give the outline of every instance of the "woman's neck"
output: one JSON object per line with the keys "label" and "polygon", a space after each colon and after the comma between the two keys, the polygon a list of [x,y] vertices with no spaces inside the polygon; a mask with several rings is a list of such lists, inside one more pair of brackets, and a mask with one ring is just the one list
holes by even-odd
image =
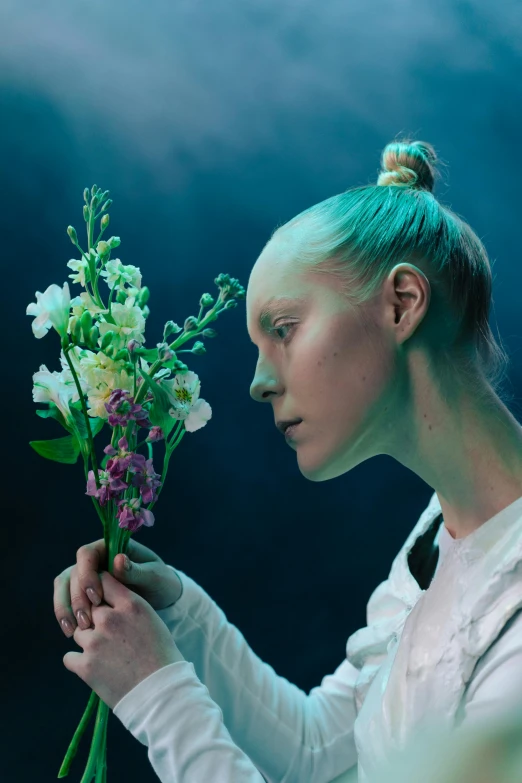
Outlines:
{"label": "woman's neck", "polygon": [[[390,454],[415,472],[435,490],[439,499],[446,529],[454,539],[463,538],[522,496],[522,427],[495,393],[490,388],[481,395],[454,387],[447,395],[440,394],[436,383],[427,382],[413,392],[409,423],[405,425],[406,435]],[[417,422],[412,428],[411,421]]]}

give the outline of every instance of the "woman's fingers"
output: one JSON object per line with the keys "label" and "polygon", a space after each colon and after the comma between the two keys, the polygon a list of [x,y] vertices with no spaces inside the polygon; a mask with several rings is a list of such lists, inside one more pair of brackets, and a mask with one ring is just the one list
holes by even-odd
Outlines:
{"label": "woman's fingers", "polygon": [[[104,538],[80,547],[77,552],[77,564],[68,568],[55,578],[53,600],[55,616],[64,633],[68,637],[72,636],[77,625],[83,629],[90,627],[92,623],[92,604],[99,605],[103,600],[103,590],[99,573],[102,569],[107,569],[107,556]],[[136,563],[163,562],[154,551],[129,538],[127,549],[130,559]],[[122,556],[118,555],[115,559],[117,564]]]}

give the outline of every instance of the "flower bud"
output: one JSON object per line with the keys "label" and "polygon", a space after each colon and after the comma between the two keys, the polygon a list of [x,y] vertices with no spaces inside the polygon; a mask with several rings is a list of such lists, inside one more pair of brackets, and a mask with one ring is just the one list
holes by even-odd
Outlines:
{"label": "flower bud", "polygon": [[[112,199],[108,199],[103,205],[101,211],[104,211],[110,207],[113,202],[113,200]],[[106,191],[107,193],[109,192],[107,191]]]}
{"label": "flower bud", "polygon": [[185,374],[188,370],[188,366],[177,358],[173,363],[171,369],[173,375],[178,374]]}
{"label": "flower bud", "polygon": [[116,248],[117,247],[121,244],[121,241],[119,237],[112,236],[108,241],[109,246],[110,244],[111,250]]}
{"label": "flower bud", "polygon": [[93,324],[92,316],[89,310],[84,310],[80,320],[81,326],[86,339],[84,340],[89,343],[89,338],[88,336]]}
{"label": "flower bud", "polygon": [[73,226],[68,226],[67,230],[67,234],[68,234],[73,244],[77,244],[77,235],[75,230]]}
{"label": "flower bud", "polygon": [[150,292],[147,286],[145,286],[140,289],[137,299],[137,303],[140,307],[144,307],[148,301],[150,296]]}
{"label": "flower bud", "polygon": [[150,314],[150,309],[146,304],[142,309],[142,313],[144,318],[147,319]]}
{"label": "flower bud", "polygon": [[83,210],[83,215],[85,222],[88,222],[89,221],[90,213],[89,207],[86,205],[84,205]]}
{"label": "flower bud", "polygon": [[71,332],[73,336],[73,341],[78,344],[82,341],[82,334],[80,320],[77,316],[72,316],[70,324],[71,328]]}
{"label": "flower bud", "polygon": [[214,298],[208,293],[204,293],[201,298],[200,301],[200,306],[203,307],[208,307],[214,304]]}
{"label": "flower bud", "polygon": [[97,191],[97,186],[95,185],[93,185],[91,189],[91,196],[94,197]]}
{"label": "flower bud", "polygon": [[89,189],[85,187],[83,195],[85,203],[88,204],[89,202]]}
{"label": "flower bud", "polygon": [[148,435],[146,439],[147,442],[156,442],[164,439],[164,433],[160,426],[153,426],[150,430]]}
{"label": "flower bud", "polygon": [[100,226],[101,224],[101,229],[104,230],[108,227],[110,221],[110,217],[109,214],[105,214],[102,218],[101,221]]}
{"label": "flower bud", "polygon": [[127,349],[123,348],[118,351],[114,357],[114,361],[119,361],[123,360],[128,361],[129,357],[129,353]]}
{"label": "flower bud", "polygon": [[169,335],[179,333],[182,329],[176,323],[171,320],[165,324],[163,336],[165,340]]}
{"label": "flower bud", "polygon": [[114,351],[114,346],[111,344],[110,344],[104,349],[103,348],[105,355],[112,359]]}
{"label": "flower bud", "polygon": [[167,362],[174,358],[175,353],[171,350],[166,342],[157,344],[158,352],[158,360],[162,362]]}
{"label": "flower bud", "polygon": [[[102,241],[99,241],[96,247],[96,252],[102,257],[109,254],[111,250],[110,246],[109,245],[106,241],[100,240]],[[103,217],[110,217],[107,215]],[[103,218],[102,221],[103,223]]]}
{"label": "flower bud", "polygon": [[140,347],[140,343],[136,340],[135,339],[131,339],[127,344],[127,349],[130,355],[130,359],[134,359],[138,356],[137,352]]}
{"label": "flower bud", "polygon": [[125,304],[125,303],[127,299],[127,294],[125,289],[119,289],[117,294],[116,297],[116,301],[120,304]]}
{"label": "flower bud", "polygon": [[233,299],[231,299],[227,301],[224,307],[224,309],[228,310],[237,307],[237,302]]}
{"label": "flower bud", "polygon": [[97,326],[94,326],[91,331],[89,335],[89,340],[88,344],[92,350],[96,350],[98,348],[99,330]]}
{"label": "flower bud", "polygon": [[198,320],[195,316],[190,316],[185,320],[184,325],[184,331],[189,332],[187,331],[191,331],[198,328]]}
{"label": "flower bud", "polygon": [[206,353],[206,349],[204,345],[201,341],[197,341],[194,345],[192,349],[192,353],[196,355],[202,355]]}
{"label": "flower bud", "polygon": [[115,336],[115,332],[111,330],[110,330],[105,333],[101,342],[101,346],[100,347],[102,351],[107,352],[106,350],[111,344],[111,343]]}
{"label": "flower bud", "polygon": [[213,338],[213,337],[217,336],[217,331],[211,328],[205,328],[202,333],[202,336],[209,338]]}

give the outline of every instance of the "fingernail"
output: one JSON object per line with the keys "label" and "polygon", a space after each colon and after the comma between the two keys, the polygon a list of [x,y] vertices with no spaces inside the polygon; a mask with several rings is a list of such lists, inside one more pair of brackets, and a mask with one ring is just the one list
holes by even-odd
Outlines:
{"label": "fingernail", "polygon": [[131,566],[129,558],[125,555],[124,560],[124,569],[128,571],[128,569],[129,571]]}
{"label": "fingernail", "polygon": [[94,605],[99,606],[101,602],[101,600],[97,593],[91,588],[90,587],[86,589],[86,592],[89,598]]}
{"label": "fingernail", "polygon": [[79,624],[81,628],[86,629],[90,626],[90,621],[86,614],[83,610],[79,610],[76,612],[76,616]]}
{"label": "fingernail", "polygon": [[67,618],[63,618],[60,622],[62,627],[64,631],[67,636],[72,636],[74,632],[74,630],[71,623],[70,622]]}

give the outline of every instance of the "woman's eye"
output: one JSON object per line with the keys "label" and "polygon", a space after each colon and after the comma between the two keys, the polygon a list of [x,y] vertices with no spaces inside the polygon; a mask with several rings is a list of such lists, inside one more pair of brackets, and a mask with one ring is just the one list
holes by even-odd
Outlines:
{"label": "woman's eye", "polygon": [[293,329],[297,324],[294,322],[285,324],[281,324],[278,326],[272,327],[271,332],[277,334],[281,330],[290,330],[286,335],[280,336],[281,341],[284,343],[288,342]]}

